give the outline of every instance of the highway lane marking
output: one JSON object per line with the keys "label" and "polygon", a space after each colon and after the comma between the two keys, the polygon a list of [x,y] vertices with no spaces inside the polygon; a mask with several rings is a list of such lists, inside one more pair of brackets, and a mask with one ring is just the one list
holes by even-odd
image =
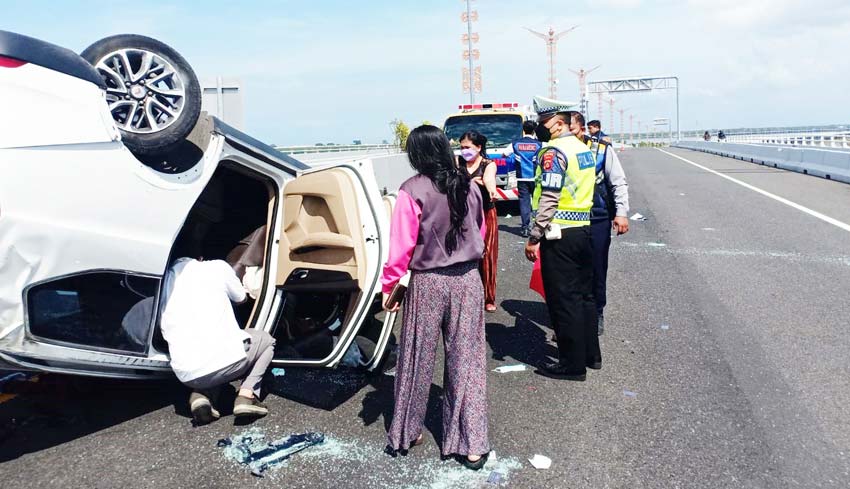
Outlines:
{"label": "highway lane marking", "polygon": [[655,148],[661,152],[716,175],[784,204],[801,211],[846,231],[850,233],[850,224],[845,223],[836,219],[774,194],[712,169],[691,161],[687,159],[659,148]]}
{"label": "highway lane marking", "polygon": [[850,267],[850,255],[814,255],[790,252],[714,248],[705,248],[687,247],[679,248],[667,246],[659,247],[659,243],[647,242],[634,242],[624,241],[612,245],[612,249],[623,248],[643,252],[655,251],[680,255],[708,257],[724,257],[733,258],[737,257],[771,259],[781,259],[798,263],[817,263],[831,265],[841,265]]}

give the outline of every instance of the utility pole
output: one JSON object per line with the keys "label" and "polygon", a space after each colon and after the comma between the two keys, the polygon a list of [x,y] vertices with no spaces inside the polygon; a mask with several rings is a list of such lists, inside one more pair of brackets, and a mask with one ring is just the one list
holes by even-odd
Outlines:
{"label": "utility pole", "polygon": [[560,38],[578,27],[574,26],[566,30],[560,32],[556,34],[553,27],[549,27],[548,35],[526,28],[529,32],[545,41],[547,48],[547,53],[549,60],[549,97],[555,99],[557,95],[557,86],[558,81],[556,75],[556,63],[557,43]]}
{"label": "utility pole", "polygon": [[461,37],[462,42],[466,44],[466,49],[463,53],[463,59],[468,61],[468,67],[463,68],[463,74],[462,81],[463,93],[469,93],[470,99],[470,104],[474,103],[475,97],[475,93],[481,93],[482,89],[482,75],[480,66],[474,66],[474,61],[479,60],[480,54],[479,49],[473,49],[473,44],[479,42],[479,34],[476,32],[472,32],[472,22],[478,21],[478,12],[471,9],[471,2],[475,0],[464,0],[466,3],[466,11],[461,13],[461,19],[467,26],[467,33]]}
{"label": "utility pole", "polygon": [[597,65],[597,66],[588,70],[580,69],[577,71],[570,69],[571,72],[577,75],[578,79],[580,96],[580,110],[586,117],[588,114],[587,85],[587,76],[594,71],[598,69],[602,65]]}
{"label": "utility pole", "polygon": [[630,114],[629,118],[630,124],[630,135],[629,139],[632,144],[634,144],[633,122],[633,114]]}
{"label": "utility pole", "polygon": [[615,100],[612,96],[609,100],[610,108],[609,112],[610,116],[610,129],[613,133],[615,121],[614,112]]}

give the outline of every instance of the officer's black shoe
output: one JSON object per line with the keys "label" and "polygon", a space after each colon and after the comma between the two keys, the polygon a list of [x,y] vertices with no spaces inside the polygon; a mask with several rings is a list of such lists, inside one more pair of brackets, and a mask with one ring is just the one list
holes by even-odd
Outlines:
{"label": "officer's black shoe", "polygon": [[529,228],[523,228],[521,231],[521,235],[524,239],[525,238],[529,237],[530,233],[530,232]]}
{"label": "officer's black shoe", "polygon": [[602,367],[602,361],[600,360],[589,360],[587,364],[587,368],[593,369],[596,370],[600,370]]}
{"label": "officer's black shoe", "polygon": [[586,372],[570,372],[567,367],[557,362],[546,362],[538,368],[536,372],[540,375],[551,378],[561,380],[584,381],[586,380]]}

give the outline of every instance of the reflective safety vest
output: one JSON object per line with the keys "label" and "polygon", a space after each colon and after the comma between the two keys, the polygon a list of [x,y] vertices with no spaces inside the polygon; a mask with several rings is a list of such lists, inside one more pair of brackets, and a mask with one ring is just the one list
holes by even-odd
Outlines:
{"label": "reflective safety vest", "polygon": [[552,140],[544,145],[535,157],[536,185],[532,201],[534,209],[538,208],[540,196],[544,190],[549,191],[555,190],[560,191],[560,198],[552,222],[564,227],[577,227],[589,225],[594,192],[596,173],[595,174],[596,161],[586,145],[573,135]]}

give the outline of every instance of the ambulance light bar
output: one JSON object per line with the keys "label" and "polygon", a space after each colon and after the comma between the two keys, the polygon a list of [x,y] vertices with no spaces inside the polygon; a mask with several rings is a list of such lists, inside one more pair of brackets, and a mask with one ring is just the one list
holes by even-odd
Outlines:
{"label": "ambulance light bar", "polygon": [[518,108],[520,104],[516,103],[498,103],[494,104],[462,104],[458,106],[458,109],[463,110],[492,109],[501,109]]}

